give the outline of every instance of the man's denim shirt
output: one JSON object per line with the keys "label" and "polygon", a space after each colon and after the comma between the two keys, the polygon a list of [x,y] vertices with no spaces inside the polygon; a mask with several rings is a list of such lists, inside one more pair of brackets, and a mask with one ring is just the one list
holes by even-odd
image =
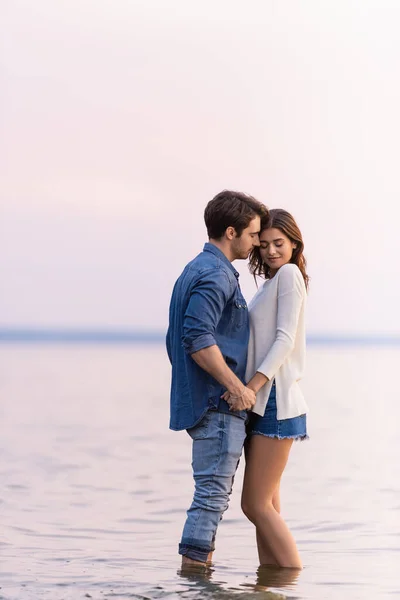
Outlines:
{"label": "man's denim shirt", "polygon": [[[211,243],[206,243],[203,252],[187,265],[175,285],[172,295],[169,313],[169,326],[167,336],[167,352],[172,365],[171,410],[170,428],[174,430],[188,429],[194,427],[203,417],[208,410],[216,410],[229,413],[229,405],[219,397],[226,391],[214,378],[196,364],[191,355],[199,350],[217,344],[227,364],[240,380],[244,382],[249,334],[249,320],[247,306],[240,290],[238,280],[239,274],[221,251]],[[246,419],[246,411],[232,413]]]}

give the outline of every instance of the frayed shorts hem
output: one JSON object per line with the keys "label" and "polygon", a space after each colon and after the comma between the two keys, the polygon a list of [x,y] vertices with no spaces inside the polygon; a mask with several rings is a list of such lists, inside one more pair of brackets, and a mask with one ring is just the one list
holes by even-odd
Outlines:
{"label": "frayed shorts hem", "polygon": [[281,440],[286,439],[292,439],[295,441],[304,441],[309,439],[309,436],[307,434],[303,435],[304,434],[298,434],[285,436],[281,436],[277,434],[269,434],[259,431],[252,431],[250,432],[249,432],[248,436],[256,435],[260,435],[265,437],[277,439]]}

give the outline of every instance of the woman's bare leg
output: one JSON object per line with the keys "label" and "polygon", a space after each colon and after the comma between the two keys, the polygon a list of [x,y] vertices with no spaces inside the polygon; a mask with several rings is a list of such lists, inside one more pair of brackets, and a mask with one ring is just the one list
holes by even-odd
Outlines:
{"label": "woman's bare leg", "polygon": [[[279,566],[273,555],[269,546],[264,540],[256,527],[256,539],[260,564],[261,565],[270,565]],[[280,481],[275,490],[273,495],[272,502],[273,506],[278,513],[280,513]]]}
{"label": "woman's bare leg", "polygon": [[274,491],[273,497],[272,499],[272,503],[276,511],[280,514],[281,510],[280,493],[280,483],[281,479],[279,479],[279,481]]}
{"label": "woman's bare leg", "polygon": [[[274,496],[277,508],[280,508],[279,495],[279,485],[282,474],[287,462],[293,440],[289,439],[280,440],[259,435],[253,435],[248,444],[242,498],[242,508],[245,514],[256,527],[259,545],[260,559],[261,564],[277,564],[282,567],[303,568],[294,539],[286,524],[273,504]],[[263,561],[274,559],[275,563]]]}
{"label": "woman's bare leg", "polygon": [[271,549],[268,543],[262,537],[257,528],[256,529],[256,540],[260,566],[279,566],[275,559]]}
{"label": "woman's bare leg", "polygon": [[[277,562],[272,554],[271,550],[268,544],[261,536],[256,527],[256,540],[260,564],[261,565],[268,565],[279,566]],[[272,503],[276,511],[280,514],[280,481],[279,481],[273,495]],[[251,438],[247,438],[244,448],[245,452],[245,459],[247,465],[248,455],[248,450]],[[242,494],[242,506],[243,504],[243,492]]]}

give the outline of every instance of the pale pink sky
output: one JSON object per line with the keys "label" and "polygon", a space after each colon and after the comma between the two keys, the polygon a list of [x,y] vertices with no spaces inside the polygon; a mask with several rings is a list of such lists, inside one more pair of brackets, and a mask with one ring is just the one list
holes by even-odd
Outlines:
{"label": "pale pink sky", "polygon": [[[14,0],[1,6],[1,121],[0,325],[135,326],[156,329],[165,327],[171,286],[186,262],[201,249],[206,237],[201,214],[207,201],[224,187],[250,192],[271,207],[283,207],[293,212],[303,230],[312,281],[308,315],[310,333],[400,333],[399,235],[400,83],[400,4],[395,0],[366,0],[209,2],[120,0],[116,2],[28,0]],[[237,263],[246,297],[250,300],[255,288],[244,264]]]}

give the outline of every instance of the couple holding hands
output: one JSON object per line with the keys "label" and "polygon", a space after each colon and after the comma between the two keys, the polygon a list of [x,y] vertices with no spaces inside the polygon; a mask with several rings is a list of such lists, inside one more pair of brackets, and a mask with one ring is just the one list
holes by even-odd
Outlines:
{"label": "couple holding hands", "polygon": [[[218,524],[228,506],[235,473],[244,447],[246,462],[242,495],[242,510],[255,527],[260,564],[301,569],[302,565],[295,541],[280,513],[280,482],[293,441],[307,439],[306,415],[308,408],[298,383],[303,376],[305,357],[305,306],[308,283],[302,235],[292,215],[281,209],[269,209],[254,198],[242,193],[225,190],[213,198],[206,207],[204,215],[209,240],[202,252],[187,265],[175,284],[170,304],[167,349],[172,368],[170,428],[174,430],[186,429],[192,440],[192,464],[195,490],[179,546],[183,566],[206,566],[211,563]],[[240,290],[238,273],[232,264],[236,259],[249,259],[250,273],[265,279],[248,306]]]}

